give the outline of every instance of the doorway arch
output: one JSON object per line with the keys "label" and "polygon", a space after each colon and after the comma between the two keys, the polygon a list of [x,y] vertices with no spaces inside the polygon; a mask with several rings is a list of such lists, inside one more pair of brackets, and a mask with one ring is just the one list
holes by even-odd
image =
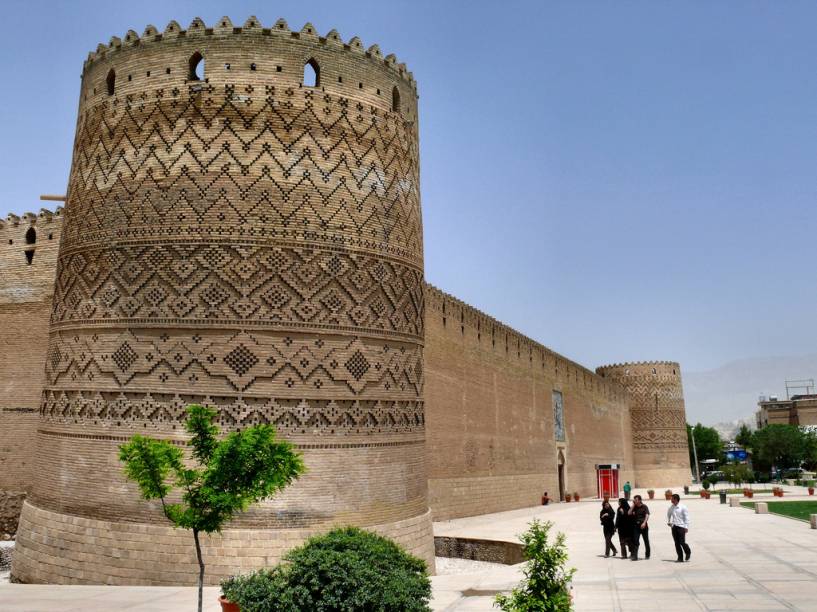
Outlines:
{"label": "doorway arch", "polygon": [[563,449],[559,449],[557,459],[558,488],[559,492],[559,501],[565,501],[565,469],[566,461]]}

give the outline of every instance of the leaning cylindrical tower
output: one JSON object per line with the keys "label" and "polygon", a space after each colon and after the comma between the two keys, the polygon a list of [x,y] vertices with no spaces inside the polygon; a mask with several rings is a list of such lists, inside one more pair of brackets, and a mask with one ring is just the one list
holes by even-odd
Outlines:
{"label": "leaning cylindrical tower", "polygon": [[433,543],[426,494],[423,394],[423,254],[419,183],[416,83],[403,64],[354,38],[345,43],[334,30],[321,37],[310,24],[292,32],[282,20],[266,28],[253,17],[237,28],[225,17],[210,28],[198,18],[185,30],[173,21],[160,33],[150,25],[141,37],[132,31],[93,52],[84,65],[76,135],[56,282],[38,439],[37,478],[22,518],[12,575],[23,582],[180,584],[195,582],[194,555],[189,534],[171,529],[157,506],[145,503],[122,475],[117,448],[136,432],[184,443],[184,408],[194,402],[216,407],[223,430],[268,422],[303,451],[309,473],[280,496],[251,508],[205,545],[211,583],[236,570],[271,564],[307,535],[340,523],[364,526],[388,535],[433,564]]}
{"label": "leaning cylindrical tower", "polygon": [[657,487],[676,486],[689,483],[691,476],[686,428],[685,409],[680,367],[678,363],[665,361],[616,364],[599,367],[596,371],[599,375],[617,382],[624,386],[629,395],[636,487]]}

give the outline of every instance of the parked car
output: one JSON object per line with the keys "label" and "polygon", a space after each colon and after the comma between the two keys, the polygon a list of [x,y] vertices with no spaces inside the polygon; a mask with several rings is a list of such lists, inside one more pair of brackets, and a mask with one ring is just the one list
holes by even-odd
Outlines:
{"label": "parked car", "polygon": [[719,470],[715,470],[710,472],[709,472],[702,476],[710,480],[715,480],[720,481],[725,480],[725,473]]}
{"label": "parked car", "polygon": [[786,479],[798,479],[802,478],[804,471],[806,471],[801,468],[790,468],[783,471],[782,477]]}

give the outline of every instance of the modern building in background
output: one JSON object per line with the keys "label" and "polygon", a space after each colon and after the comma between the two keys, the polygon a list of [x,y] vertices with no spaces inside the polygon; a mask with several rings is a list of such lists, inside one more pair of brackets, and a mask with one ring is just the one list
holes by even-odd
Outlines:
{"label": "modern building in background", "polygon": [[758,402],[758,409],[755,414],[757,429],[761,428],[771,424],[786,424],[804,426],[817,426],[817,394],[806,394],[802,395],[792,395],[790,399],[782,400],[775,397],[761,397]]}

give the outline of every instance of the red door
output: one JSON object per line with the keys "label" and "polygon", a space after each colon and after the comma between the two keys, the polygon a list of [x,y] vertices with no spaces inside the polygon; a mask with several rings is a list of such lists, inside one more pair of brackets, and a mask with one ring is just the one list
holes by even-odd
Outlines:
{"label": "red door", "polygon": [[619,485],[618,478],[618,465],[614,464],[602,465],[597,466],[597,490],[599,498],[609,497],[610,498],[618,498]]}

